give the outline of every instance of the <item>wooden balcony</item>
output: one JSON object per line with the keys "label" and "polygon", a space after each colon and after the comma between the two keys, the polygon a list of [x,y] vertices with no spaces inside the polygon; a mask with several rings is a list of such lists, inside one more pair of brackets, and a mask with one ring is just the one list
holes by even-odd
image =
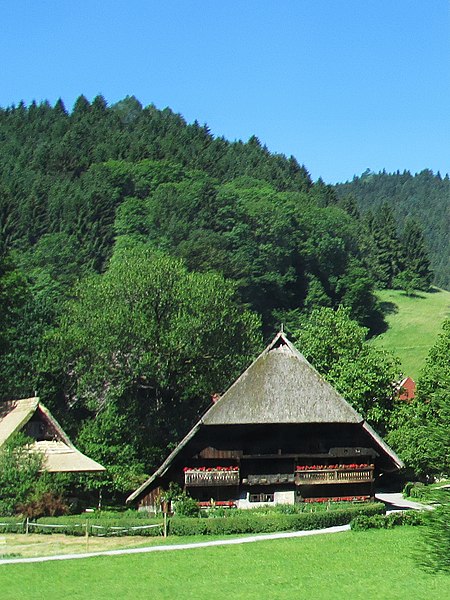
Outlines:
{"label": "wooden balcony", "polygon": [[254,485],[270,485],[277,484],[294,483],[294,474],[290,473],[279,473],[277,474],[250,474],[245,478],[242,481],[243,484]]}
{"label": "wooden balcony", "polygon": [[297,471],[295,475],[295,481],[296,485],[337,484],[365,483],[374,481],[374,466],[368,466],[368,467],[352,469],[342,468],[333,469],[305,470]]}
{"label": "wooden balcony", "polygon": [[184,471],[185,482],[185,486],[190,487],[197,487],[204,486],[202,487],[215,486],[235,486],[240,484],[240,474],[239,470],[220,470],[216,469],[204,470],[190,469]]}

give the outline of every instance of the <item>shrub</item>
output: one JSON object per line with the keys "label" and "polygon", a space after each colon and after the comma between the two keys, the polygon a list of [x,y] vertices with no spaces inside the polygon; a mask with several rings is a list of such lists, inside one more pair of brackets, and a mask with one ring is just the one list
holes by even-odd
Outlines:
{"label": "shrub", "polygon": [[354,515],[366,514],[371,515],[378,514],[384,511],[384,505],[380,503],[372,503],[364,505],[353,505],[346,508],[340,508],[335,510],[315,512],[301,512],[293,514],[286,514],[274,512],[264,514],[248,511],[222,518],[185,518],[176,516],[169,521],[169,534],[178,536],[197,535],[221,535],[255,533],[268,533],[280,531],[319,529],[349,523]]}
{"label": "shrub", "polygon": [[450,573],[450,491],[441,490],[436,492],[435,499],[439,504],[434,510],[427,512],[425,533],[423,537],[423,545],[420,549],[419,562],[424,569],[434,572],[443,572]]}
{"label": "shrub", "polygon": [[44,493],[28,502],[18,507],[19,512],[25,517],[32,519],[35,519],[44,516],[59,516],[68,514],[69,508],[61,496],[57,495],[52,492],[44,492]]}
{"label": "shrub", "polygon": [[183,494],[174,501],[174,507],[175,513],[181,516],[188,517],[199,517],[199,508],[197,502],[192,498],[186,494]]}
{"label": "shrub", "polygon": [[375,515],[371,516],[363,515],[358,516],[352,519],[350,526],[353,531],[364,531],[370,529],[392,528],[393,527],[403,525],[411,525],[415,526],[424,524],[426,520],[426,516],[424,512],[416,511],[400,511],[391,513],[388,515]]}
{"label": "shrub", "polygon": [[37,453],[31,452],[27,446],[30,440],[20,432],[12,436],[4,445],[0,450],[0,514],[9,515],[15,514],[18,505],[22,503],[27,502],[35,490],[43,460],[42,456]]}
{"label": "shrub", "polygon": [[416,482],[410,487],[409,492],[409,497],[417,499],[422,499],[425,497],[426,493],[426,487],[423,483],[419,482]]}
{"label": "shrub", "polygon": [[403,489],[403,497],[405,498],[409,497],[411,489],[415,484],[415,482],[410,482],[410,481],[406,483]]}

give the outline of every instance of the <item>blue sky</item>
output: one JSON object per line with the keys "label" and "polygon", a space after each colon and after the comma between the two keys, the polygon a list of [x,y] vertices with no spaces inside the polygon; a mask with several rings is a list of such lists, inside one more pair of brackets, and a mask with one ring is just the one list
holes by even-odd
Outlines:
{"label": "blue sky", "polygon": [[189,120],[208,124],[213,134],[246,141],[253,133],[273,151],[292,154],[309,169],[314,180],[320,177],[331,183],[347,180],[367,169],[392,171],[407,169],[415,172],[428,168],[445,173],[450,172],[450,3],[446,0],[163,0],[15,0],[0,0],[0,106],[46,99],[53,103],[61,96],[69,109],[81,92],[91,99],[101,92],[110,104],[133,94],[145,105],[153,103],[160,109],[168,106]]}

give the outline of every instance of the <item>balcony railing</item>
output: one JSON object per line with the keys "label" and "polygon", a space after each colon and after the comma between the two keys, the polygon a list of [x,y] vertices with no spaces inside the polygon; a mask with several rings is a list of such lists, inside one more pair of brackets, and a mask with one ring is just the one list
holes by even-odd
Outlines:
{"label": "balcony railing", "polygon": [[338,484],[371,482],[375,479],[373,475],[374,469],[373,465],[361,468],[341,468],[308,470],[304,469],[295,473],[295,481],[296,485],[329,484]]}
{"label": "balcony railing", "polygon": [[197,469],[185,469],[184,473],[185,481],[185,485],[190,487],[199,486],[226,486],[239,485],[240,481],[240,474],[239,469],[230,470],[216,469],[203,470]]}
{"label": "balcony railing", "polygon": [[276,474],[249,474],[245,479],[244,477],[241,483],[251,485],[259,485],[278,484],[293,483],[295,477],[293,473],[278,473]]}

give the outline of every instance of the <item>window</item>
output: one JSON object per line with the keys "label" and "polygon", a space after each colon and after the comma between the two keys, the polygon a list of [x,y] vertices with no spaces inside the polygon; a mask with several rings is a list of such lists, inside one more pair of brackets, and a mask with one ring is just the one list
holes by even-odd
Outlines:
{"label": "window", "polygon": [[260,493],[256,494],[250,494],[249,497],[249,502],[273,502],[274,500],[274,494],[272,493]]}

